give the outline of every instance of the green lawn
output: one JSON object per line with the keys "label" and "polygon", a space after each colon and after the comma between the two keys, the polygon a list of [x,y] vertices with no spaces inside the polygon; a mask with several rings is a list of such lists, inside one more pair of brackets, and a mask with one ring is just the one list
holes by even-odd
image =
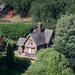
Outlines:
{"label": "green lawn", "polygon": [[14,52],[14,56],[17,56],[16,52],[15,54]]}

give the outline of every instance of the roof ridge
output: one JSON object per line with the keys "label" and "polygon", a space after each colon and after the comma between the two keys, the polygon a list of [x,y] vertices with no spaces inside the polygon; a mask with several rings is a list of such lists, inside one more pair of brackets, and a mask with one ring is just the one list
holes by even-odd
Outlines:
{"label": "roof ridge", "polygon": [[20,37],[19,38],[25,39],[27,38]]}

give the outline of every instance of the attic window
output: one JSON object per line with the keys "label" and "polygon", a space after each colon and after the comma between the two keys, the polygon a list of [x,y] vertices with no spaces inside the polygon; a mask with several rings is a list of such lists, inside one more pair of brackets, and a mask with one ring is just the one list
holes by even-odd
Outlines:
{"label": "attic window", "polygon": [[32,45],[32,40],[29,40],[29,45]]}

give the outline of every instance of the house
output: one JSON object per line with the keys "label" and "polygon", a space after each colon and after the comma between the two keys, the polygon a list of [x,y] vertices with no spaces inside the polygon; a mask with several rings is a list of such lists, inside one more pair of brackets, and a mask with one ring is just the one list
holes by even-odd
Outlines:
{"label": "house", "polygon": [[32,57],[35,57],[37,51],[39,51],[41,49],[45,48],[52,47],[54,36],[54,31],[51,29],[45,29],[40,21],[39,23],[38,21],[38,29],[34,30],[31,34],[30,32],[29,35],[25,38],[19,38],[18,43],[17,41],[18,51],[21,53],[23,53],[24,51],[25,55]]}

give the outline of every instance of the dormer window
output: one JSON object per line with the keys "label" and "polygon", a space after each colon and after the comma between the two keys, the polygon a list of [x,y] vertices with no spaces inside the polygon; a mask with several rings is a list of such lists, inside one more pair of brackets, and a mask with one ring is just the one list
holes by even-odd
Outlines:
{"label": "dormer window", "polygon": [[32,45],[32,40],[29,40],[29,45]]}

